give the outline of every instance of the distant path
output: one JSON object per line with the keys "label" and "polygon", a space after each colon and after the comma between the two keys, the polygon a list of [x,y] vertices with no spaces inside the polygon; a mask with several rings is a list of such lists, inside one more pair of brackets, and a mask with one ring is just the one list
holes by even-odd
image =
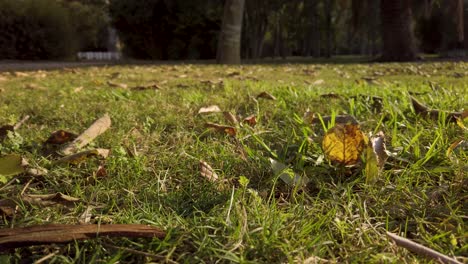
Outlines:
{"label": "distant path", "polygon": [[66,68],[91,67],[89,66],[103,66],[121,64],[121,63],[109,61],[101,61],[79,62],[72,62],[50,61],[4,61],[0,60],[0,72],[11,71],[20,71],[43,70],[52,70]]}

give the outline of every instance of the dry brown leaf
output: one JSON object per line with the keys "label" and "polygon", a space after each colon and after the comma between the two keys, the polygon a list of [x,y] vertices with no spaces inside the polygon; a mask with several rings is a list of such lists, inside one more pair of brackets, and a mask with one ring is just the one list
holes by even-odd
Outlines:
{"label": "dry brown leaf", "polygon": [[35,245],[72,242],[78,240],[82,240],[96,238],[102,236],[144,238],[157,238],[162,239],[166,236],[165,232],[158,228],[137,224],[113,224],[103,225],[99,224],[77,225],[68,225],[51,224],[45,225],[15,228],[6,228],[0,229],[0,251],[10,249]]}
{"label": "dry brown leaf", "polygon": [[328,99],[343,99],[345,98],[341,95],[334,93],[326,93],[328,94],[324,94],[320,95],[321,98]]}
{"label": "dry brown leaf", "polygon": [[82,224],[89,224],[91,221],[92,215],[92,211],[93,211],[95,207],[90,205],[85,209],[85,210],[80,216],[78,220],[79,223]]}
{"label": "dry brown leaf", "polygon": [[223,112],[224,117],[229,123],[233,125],[237,125],[239,123],[235,115],[234,115],[230,112],[227,111]]}
{"label": "dry brown leaf", "polygon": [[91,126],[75,139],[64,147],[61,151],[64,155],[69,155],[75,152],[83,147],[93,140],[98,136],[106,131],[111,125],[111,120],[108,114],[106,114],[94,122]]}
{"label": "dry brown leaf", "polygon": [[80,86],[73,89],[74,94],[75,93],[78,93],[82,91],[84,87],[82,86]]}
{"label": "dry brown leaf", "polygon": [[13,72],[13,76],[18,77],[27,77],[30,75],[24,72]]}
{"label": "dry brown leaf", "polygon": [[118,83],[110,81],[107,81],[107,84],[111,87],[116,87],[125,89],[128,88],[128,85],[123,83]]}
{"label": "dry brown leaf", "polygon": [[252,115],[249,116],[243,119],[243,123],[245,123],[252,127],[255,127],[256,123],[257,125],[256,116],[252,114]]}
{"label": "dry brown leaf", "polygon": [[45,142],[45,144],[52,144],[59,145],[67,143],[72,141],[77,138],[77,135],[71,132],[70,132],[63,130],[59,130],[52,132],[52,133],[49,137]]}
{"label": "dry brown leaf", "polygon": [[24,86],[25,89],[34,90],[45,90],[45,88],[36,84],[30,83],[25,85]]}
{"label": "dry brown leaf", "polygon": [[199,163],[199,168],[201,176],[202,176],[206,179],[211,182],[216,182],[219,178],[217,174],[216,173],[209,164],[202,160],[200,160]]}
{"label": "dry brown leaf", "polygon": [[373,150],[377,157],[378,166],[381,170],[383,168],[388,157],[386,146],[385,133],[384,135],[383,131],[379,131],[376,136],[371,138],[371,142]]}
{"label": "dry brown leaf", "polygon": [[204,107],[200,108],[198,112],[198,114],[213,113],[217,113],[221,112],[221,108],[220,110],[219,106],[215,105],[210,105],[212,106]]}
{"label": "dry brown leaf", "polygon": [[94,150],[89,150],[70,155],[64,157],[56,161],[55,163],[66,163],[75,164],[75,165],[85,161],[89,158],[92,157],[100,157],[104,159],[106,159],[111,151],[108,149],[92,149]]}
{"label": "dry brown leaf", "polygon": [[206,127],[215,129],[218,133],[219,132],[225,133],[231,136],[235,136],[237,132],[236,133],[236,128],[231,126],[222,125],[208,122],[209,123],[205,123],[205,125]]}
{"label": "dry brown leaf", "polygon": [[150,84],[149,84],[137,86],[130,88],[133,90],[160,90],[161,88],[158,84],[154,83]]}
{"label": "dry brown leaf", "polygon": [[261,98],[269,100],[276,100],[276,97],[275,97],[269,93],[264,91],[265,92],[262,92],[255,97],[257,98]]}
{"label": "dry brown leaf", "polygon": [[446,122],[456,122],[458,118],[462,118],[462,117],[467,114],[463,112],[451,112],[431,109],[421,103],[415,99],[416,98],[411,97],[411,101],[416,114],[429,117],[430,119],[434,120],[438,120],[440,113],[444,112],[446,115]]}
{"label": "dry brown leaf", "polygon": [[52,206],[58,204],[64,205],[67,206],[72,206],[76,203],[80,201],[80,199],[78,198],[73,197],[60,193],[57,193],[53,194],[42,194],[38,195],[32,194],[25,194],[20,197],[23,201],[32,205],[43,206]]}
{"label": "dry brown leaf", "polygon": [[0,216],[1,216],[9,218],[13,217],[17,210],[17,205],[15,201],[10,199],[4,199],[0,200]]}

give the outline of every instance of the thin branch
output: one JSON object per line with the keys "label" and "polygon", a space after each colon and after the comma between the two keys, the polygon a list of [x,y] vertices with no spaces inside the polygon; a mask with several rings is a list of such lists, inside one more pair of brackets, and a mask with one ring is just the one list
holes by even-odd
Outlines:
{"label": "thin branch", "polygon": [[391,238],[397,245],[407,249],[417,254],[424,255],[431,258],[439,261],[443,263],[454,264],[462,264],[462,263],[455,259],[434,250],[419,244],[410,240],[389,232],[386,232],[387,236]]}

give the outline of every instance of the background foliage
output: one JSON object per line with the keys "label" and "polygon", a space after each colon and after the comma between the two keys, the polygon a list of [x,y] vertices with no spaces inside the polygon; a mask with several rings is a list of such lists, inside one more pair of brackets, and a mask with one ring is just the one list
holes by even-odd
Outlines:
{"label": "background foliage", "polygon": [[59,2],[52,0],[30,0],[20,1],[0,0],[0,58],[7,59],[52,59],[73,57],[78,50],[91,49],[105,49],[106,38],[99,37],[107,28],[108,22],[106,16],[105,6],[101,6],[89,4],[84,4],[77,1],[63,2]]}

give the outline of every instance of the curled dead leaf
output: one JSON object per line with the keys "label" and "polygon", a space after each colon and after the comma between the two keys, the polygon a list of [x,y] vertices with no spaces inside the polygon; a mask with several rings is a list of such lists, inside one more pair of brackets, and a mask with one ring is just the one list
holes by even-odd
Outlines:
{"label": "curled dead leaf", "polygon": [[214,105],[210,105],[212,106],[204,107],[200,108],[198,112],[198,114],[213,113],[217,113],[222,112],[220,108],[218,107],[220,106]]}
{"label": "curled dead leaf", "polygon": [[433,120],[438,120],[440,115],[442,112],[446,114],[446,122],[457,122],[457,119],[462,118],[468,114],[464,112],[451,112],[434,109],[431,109],[418,101],[415,98],[411,97],[411,100],[415,113],[422,116],[425,116]]}
{"label": "curled dead leaf", "polygon": [[200,160],[199,163],[199,168],[201,176],[202,176],[206,179],[211,182],[216,182],[219,178],[218,176],[211,166],[206,162],[202,160]]}
{"label": "curled dead leaf", "polygon": [[383,131],[379,131],[376,136],[371,138],[371,143],[373,151],[376,155],[378,163],[378,167],[381,169],[383,168],[388,157],[386,146],[385,133],[384,135]]}
{"label": "curled dead leaf", "polygon": [[100,157],[104,159],[106,159],[111,151],[108,149],[92,149],[94,150],[89,150],[70,155],[64,157],[56,161],[55,163],[66,163],[75,164],[75,165],[85,161],[89,158],[92,157]]}
{"label": "curled dead leaf", "polygon": [[251,115],[243,119],[243,123],[245,123],[252,127],[255,127],[256,123],[257,125],[256,117],[255,115]]}
{"label": "curled dead leaf", "polygon": [[150,84],[149,84],[137,86],[130,88],[133,90],[140,90],[138,91],[145,90],[160,90],[161,88],[158,84],[154,83]]}
{"label": "curled dead leaf", "polygon": [[56,130],[58,131],[54,131],[45,142],[45,144],[50,144],[59,145],[67,143],[73,141],[77,136],[76,134],[63,130]]}
{"label": "curled dead leaf", "polygon": [[56,193],[52,194],[25,194],[20,197],[23,201],[32,205],[41,206],[52,206],[58,204],[64,205],[67,206],[72,206],[76,203],[80,201],[80,199],[78,198],[73,197],[60,193]]}
{"label": "curled dead leaf", "polygon": [[265,92],[262,92],[255,97],[257,98],[261,98],[269,100],[276,100],[276,97],[267,92],[263,91]]}
{"label": "curled dead leaf", "polygon": [[225,133],[231,136],[236,136],[236,128],[231,126],[222,125],[208,122],[209,123],[205,123],[205,127],[209,128],[213,128],[215,131]]}
{"label": "curled dead leaf", "polygon": [[235,115],[234,115],[230,112],[227,111],[223,112],[224,117],[229,123],[233,125],[237,125],[239,123]]}
{"label": "curled dead leaf", "polygon": [[107,81],[107,84],[111,87],[123,88],[124,89],[128,88],[128,85],[123,83],[118,83],[110,81]]}

